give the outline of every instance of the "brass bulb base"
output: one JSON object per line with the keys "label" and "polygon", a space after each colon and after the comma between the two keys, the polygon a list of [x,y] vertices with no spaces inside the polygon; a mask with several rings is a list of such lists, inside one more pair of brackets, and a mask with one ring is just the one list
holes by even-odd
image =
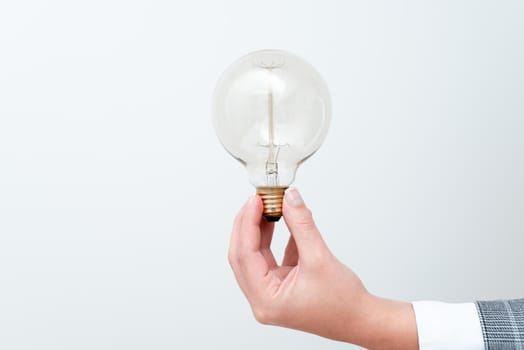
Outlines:
{"label": "brass bulb base", "polygon": [[282,211],[283,199],[285,191],[288,187],[257,187],[256,192],[261,198],[263,203],[263,216],[266,221],[273,222],[279,221],[279,220],[282,215]]}

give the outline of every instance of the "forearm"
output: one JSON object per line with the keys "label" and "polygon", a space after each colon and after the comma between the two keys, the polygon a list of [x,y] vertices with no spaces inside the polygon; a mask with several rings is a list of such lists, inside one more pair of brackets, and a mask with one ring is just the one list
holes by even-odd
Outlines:
{"label": "forearm", "polygon": [[360,309],[365,312],[353,320],[346,334],[342,339],[347,342],[359,345],[372,350],[391,350],[395,349],[410,350],[415,350],[419,348],[416,322],[413,308],[411,303],[390,300],[377,297],[367,293],[362,300],[363,305]]}

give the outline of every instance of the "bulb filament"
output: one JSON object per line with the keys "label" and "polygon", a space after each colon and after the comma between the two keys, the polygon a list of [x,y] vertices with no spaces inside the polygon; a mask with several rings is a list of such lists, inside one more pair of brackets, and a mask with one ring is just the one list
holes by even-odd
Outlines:
{"label": "bulb filament", "polygon": [[278,165],[277,161],[280,148],[275,144],[274,139],[274,108],[273,93],[270,88],[268,96],[268,137],[269,141],[268,148],[268,159],[266,163],[266,170],[267,186],[278,186],[279,181],[278,176]]}

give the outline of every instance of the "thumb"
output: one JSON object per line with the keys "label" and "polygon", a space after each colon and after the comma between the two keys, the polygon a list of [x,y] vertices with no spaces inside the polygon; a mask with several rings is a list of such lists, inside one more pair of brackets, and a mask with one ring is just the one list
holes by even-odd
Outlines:
{"label": "thumb", "polygon": [[299,253],[299,259],[304,260],[319,259],[329,252],[313,219],[311,211],[307,208],[298,190],[292,188],[287,191],[284,198],[283,215],[287,226],[296,243],[297,249]]}

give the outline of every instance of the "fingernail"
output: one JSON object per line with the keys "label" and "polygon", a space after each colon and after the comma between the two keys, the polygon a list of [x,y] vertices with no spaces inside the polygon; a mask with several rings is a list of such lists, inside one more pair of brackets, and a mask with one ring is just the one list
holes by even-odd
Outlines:
{"label": "fingernail", "polygon": [[286,191],[285,198],[286,203],[293,207],[298,207],[303,206],[305,205],[303,200],[300,194],[296,189],[293,188]]}

